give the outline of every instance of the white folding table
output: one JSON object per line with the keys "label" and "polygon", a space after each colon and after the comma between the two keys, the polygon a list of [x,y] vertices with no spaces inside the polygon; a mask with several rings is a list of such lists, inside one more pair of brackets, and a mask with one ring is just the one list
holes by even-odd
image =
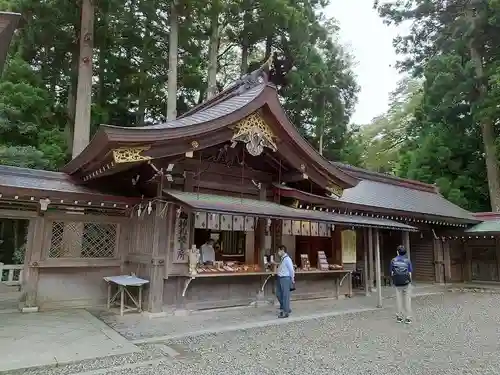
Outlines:
{"label": "white folding table", "polygon": [[[149,281],[135,276],[126,275],[116,276],[104,277],[104,279],[108,284],[107,308],[110,309],[112,305],[120,305],[120,315],[123,316],[124,312],[134,311],[141,312],[142,310],[142,289],[144,285],[149,283]],[[138,287],[138,298],[136,299],[132,294],[130,289],[133,287]],[[112,285],[117,285],[118,289],[114,295],[112,295]],[[126,305],[126,295],[135,306]],[[118,303],[118,296],[120,297],[120,301]]]}

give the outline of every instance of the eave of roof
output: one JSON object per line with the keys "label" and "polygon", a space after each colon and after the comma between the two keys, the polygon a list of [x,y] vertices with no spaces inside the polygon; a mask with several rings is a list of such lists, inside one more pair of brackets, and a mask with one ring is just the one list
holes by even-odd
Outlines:
{"label": "eave of roof", "polygon": [[240,215],[246,215],[260,217],[265,217],[289,220],[299,220],[323,222],[341,225],[363,227],[371,227],[407,231],[417,231],[418,229],[409,225],[385,219],[346,215],[330,212],[299,209],[294,208],[271,202],[244,198],[197,193],[168,190],[164,190],[164,193],[175,200],[184,204],[197,211],[214,212],[225,214]]}
{"label": "eave of roof", "polygon": [[500,219],[495,219],[491,220],[491,219],[485,221],[465,230],[466,233],[471,234],[476,234],[480,235],[489,234],[499,234],[500,232]]}
{"label": "eave of roof", "polygon": [[24,197],[29,199],[32,197],[37,199],[46,198],[51,200],[55,203],[67,203],[71,205],[101,206],[102,203],[117,204],[122,204],[123,206],[136,204],[141,200],[138,198],[117,196],[100,192],[75,183],[73,179],[65,173],[23,168],[0,165],[0,197],[5,198],[12,197]]}

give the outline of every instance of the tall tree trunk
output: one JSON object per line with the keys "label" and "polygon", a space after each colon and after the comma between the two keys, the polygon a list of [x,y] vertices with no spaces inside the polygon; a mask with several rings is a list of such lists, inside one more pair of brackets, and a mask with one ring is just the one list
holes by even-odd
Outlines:
{"label": "tall tree trunk", "polygon": [[272,51],[273,37],[273,35],[269,35],[266,37],[265,50],[265,57],[264,61],[267,61],[271,55]]}
{"label": "tall tree trunk", "polygon": [[[500,173],[495,140],[496,139],[493,124],[491,120],[482,118],[480,121],[485,157],[491,209],[496,212],[500,212]],[[476,75],[479,82],[480,97],[485,98],[487,94],[487,88],[484,82],[484,70],[481,56],[476,48],[471,45],[470,48],[471,58],[473,62]]]}
{"label": "tall tree trunk", "polygon": [[142,62],[141,63],[139,76],[140,78],[140,82],[138,96],[138,106],[136,116],[136,124],[139,126],[143,125],[145,122],[146,111],[148,94],[146,89],[148,69],[148,59],[149,47],[151,40],[151,15],[145,11],[146,17],[144,26],[145,34],[143,40],[143,44],[142,48],[141,57]]}
{"label": "tall tree trunk", "polygon": [[[75,121],[76,101],[76,97],[78,77],[79,57],[79,47],[77,43],[73,48],[71,60],[71,65],[69,79],[69,84],[67,97],[66,112],[67,118],[65,130],[66,141],[68,150],[73,150],[74,130]],[[79,37],[79,31],[76,31],[76,32]]]}
{"label": "tall tree trunk", "polygon": [[[103,32],[100,37],[98,61],[99,67],[98,74],[99,84],[96,101],[101,109],[105,108],[107,99],[106,90],[106,58],[109,53],[108,49],[109,43],[108,32]],[[101,3],[101,15],[100,26],[107,31],[109,22],[109,3],[105,1]]]}
{"label": "tall tree trunk", "polygon": [[246,5],[244,12],[243,19],[242,37],[241,48],[241,59],[240,72],[241,76],[242,76],[248,73],[248,63],[250,48],[250,43],[248,29],[251,23],[252,19],[252,1],[250,0]]}
{"label": "tall tree trunk", "polygon": [[[495,141],[495,132],[492,120],[481,117],[479,121],[481,126],[482,138],[484,149],[490,200],[491,207],[492,211],[500,212],[500,172]],[[488,89],[485,80],[483,61],[480,51],[475,44],[473,36],[469,44],[469,50],[474,68],[480,96],[479,101],[485,100],[488,94]],[[471,30],[475,29],[475,18],[473,9],[468,9],[466,14],[471,25]]]}
{"label": "tall tree trunk", "polygon": [[322,102],[322,118],[318,120],[320,122],[317,126],[316,132],[318,137],[318,141],[319,145],[318,144],[319,155],[323,155],[324,140],[325,122],[325,111],[326,99],[324,93],[321,98]]}
{"label": "tall tree trunk", "polygon": [[80,49],[79,60],[78,80],[76,102],[74,140],[73,139],[72,157],[74,158],[79,155],[88,144],[90,139],[91,108],[92,90],[92,67],[93,45],[94,17],[94,6],[91,0],[82,0],[81,17]]}
{"label": "tall tree trunk", "polygon": [[241,56],[240,75],[242,76],[248,73],[248,69],[249,47],[248,42],[248,37],[244,36],[243,35],[243,39],[241,47]]}
{"label": "tall tree trunk", "polygon": [[177,82],[178,48],[179,29],[178,18],[178,4],[177,0],[172,0],[170,16],[169,52],[169,63],[168,78],[167,117],[167,121],[174,120],[177,116]]}
{"label": "tall tree trunk", "polygon": [[207,96],[207,100],[211,98],[217,94],[217,84],[216,80],[218,65],[219,39],[219,33],[220,29],[218,20],[220,11],[219,6],[219,0],[212,0],[212,6],[211,29],[209,45],[209,54],[208,75]]}

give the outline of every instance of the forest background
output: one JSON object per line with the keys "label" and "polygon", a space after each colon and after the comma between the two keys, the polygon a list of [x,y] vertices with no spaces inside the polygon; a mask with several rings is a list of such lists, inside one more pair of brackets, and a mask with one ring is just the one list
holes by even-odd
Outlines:
{"label": "forest background", "polygon": [[295,67],[286,75],[286,84],[279,87],[279,93],[288,115],[300,131],[326,158],[379,172],[436,184],[445,197],[471,211],[500,211],[499,138],[498,126],[500,90],[500,0],[414,0],[374,2],[381,16],[388,23],[408,23],[410,32],[393,41],[401,58],[400,69],[407,75],[392,95],[389,110],[368,124],[349,124],[359,90],[353,70],[354,59],[338,40],[339,29],[336,21],[323,15],[328,0],[101,0],[97,1],[39,0],[0,0],[0,10],[22,12],[23,22],[11,46],[8,63],[0,80],[0,164],[56,170],[71,159],[76,118],[79,64],[83,57],[80,42],[81,30],[90,24],[81,20],[82,3],[92,6],[93,22],[91,90],[90,134],[102,123],[126,126],[134,126],[162,122],[181,114],[261,64],[274,52]]}

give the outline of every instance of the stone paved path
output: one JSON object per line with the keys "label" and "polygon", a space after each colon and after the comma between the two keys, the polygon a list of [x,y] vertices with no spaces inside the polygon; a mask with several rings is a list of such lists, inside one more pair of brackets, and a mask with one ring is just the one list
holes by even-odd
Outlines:
{"label": "stone paved path", "polygon": [[0,371],[10,371],[21,367],[51,365],[91,359],[104,355],[122,355],[138,351],[138,348],[86,311],[82,310],[74,310],[44,313],[22,314],[18,312],[9,314],[0,314]]}

